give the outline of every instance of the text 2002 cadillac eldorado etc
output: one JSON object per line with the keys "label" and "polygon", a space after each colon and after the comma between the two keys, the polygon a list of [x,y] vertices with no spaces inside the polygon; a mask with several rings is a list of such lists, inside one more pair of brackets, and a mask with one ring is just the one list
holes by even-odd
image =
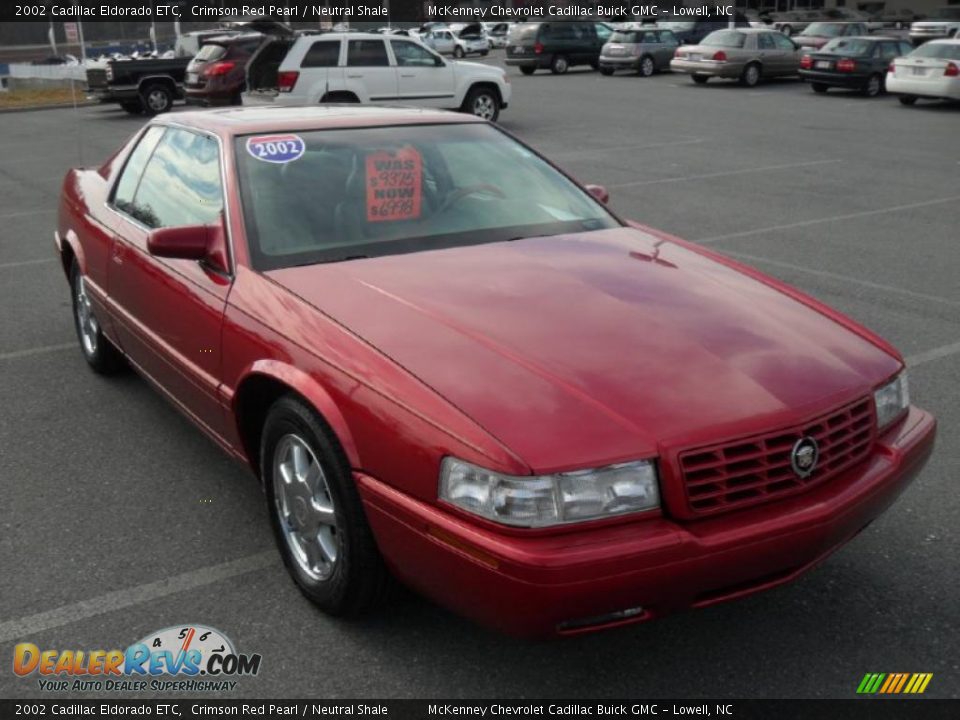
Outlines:
{"label": "text 2002 cadillac eldorado etc", "polygon": [[330,614],[355,614],[374,606],[390,572],[429,597],[480,622],[519,635],[569,634],[643,620],[744,595],[793,579],[860,531],[892,502],[924,464],[934,445],[935,420],[909,403],[903,359],[888,343],[806,295],[701,247],[619,218],[604,207],[602,189],[581,187],[533,151],[489,123],[462,114],[346,106],[183,113],[154,120],[100,168],[71,170],[64,181],[56,243],[71,285],[79,343],[92,369],[108,374],[127,361],[228,452],[249,463],[262,480],[280,552],[300,590]]}

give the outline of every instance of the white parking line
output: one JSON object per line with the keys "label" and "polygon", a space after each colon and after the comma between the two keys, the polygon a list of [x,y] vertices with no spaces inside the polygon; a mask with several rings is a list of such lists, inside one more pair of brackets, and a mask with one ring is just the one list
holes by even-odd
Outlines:
{"label": "white parking line", "polygon": [[953,306],[960,306],[960,301],[892,286],[861,279],[857,277],[810,268],[785,261],[780,261],[724,249],[723,254],[756,263],[767,264],[821,277],[829,278],[848,283],[860,285],[874,289],[927,301],[931,301]]}
{"label": "white parking line", "polygon": [[822,160],[795,163],[765,166],[697,175],[656,179],[630,182],[610,185],[609,189],[616,189],[666,183],[681,182],[762,172],[822,165],[844,162],[840,159],[826,159]]}
{"label": "white parking line", "polygon": [[151,583],[116,591],[44,612],[0,623],[0,642],[23,639],[31,635],[100,615],[215,583],[227,579],[263,569],[272,565],[281,566],[276,551],[270,550],[251,555],[235,560],[190,571]]}
{"label": "white parking line", "polygon": [[17,267],[57,262],[59,258],[46,258],[40,259],[4,263],[0,263],[0,269]]}
{"label": "white parking line", "polygon": [[0,361],[8,360],[61,351],[77,347],[76,341],[70,343],[42,346],[23,350],[0,353]]}
{"label": "white parking line", "polygon": [[908,367],[915,367],[933,361],[960,353],[960,341],[950,344],[912,355],[905,358]]}
{"label": "white parking line", "polygon": [[859,212],[813,219],[794,223],[772,226],[722,235],[709,237],[696,240],[697,243],[707,244],[724,240],[744,237],[782,230],[811,226],[819,224],[859,218],[949,203],[960,201],[960,196],[951,196],[943,198]]}
{"label": "white parking line", "polygon": [[56,208],[47,208],[43,209],[39,209],[9,213],[4,214],[0,214],[0,220],[11,218],[44,214],[56,212]]}
{"label": "white parking line", "polygon": [[594,154],[599,153],[616,152],[620,153],[651,149],[663,148],[687,145],[698,144],[705,142],[708,138],[692,138],[684,140],[667,141],[660,143],[651,143],[640,145],[615,146],[599,148],[594,148],[555,153],[549,153],[549,158],[568,159],[579,157],[589,157]]}

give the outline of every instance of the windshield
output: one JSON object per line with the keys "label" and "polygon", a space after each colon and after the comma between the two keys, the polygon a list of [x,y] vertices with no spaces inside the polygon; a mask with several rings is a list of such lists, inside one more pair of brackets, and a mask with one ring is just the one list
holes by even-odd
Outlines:
{"label": "windshield", "polygon": [[873,43],[867,40],[857,39],[838,38],[830,41],[821,49],[825,52],[830,52],[838,55],[847,56],[863,56],[871,54],[873,50]]}
{"label": "windshield", "polygon": [[701,44],[705,46],[719,47],[740,48],[745,46],[746,35],[737,31],[725,30],[720,30],[712,33],[702,40]]}
{"label": "windshield", "polygon": [[638,31],[616,31],[611,34],[610,42],[617,43],[637,44],[641,42],[640,37],[642,32]]}
{"label": "windshield", "polygon": [[833,23],[815,22],[808,26],[801,34],[805,36],[834,37],[839,36],[843,31],[844,27],[844,23]]}
{"label": "windshield", "polygon": [[474,123],[315,131],[239,137],[235,146],[250,251],[256,268],[268,269],[511,240],[527,237],[608,229],[620,224],[601,204],[529,150],[492,126]]}
{"label": "windshield", "polygon": [[909,53],[908,57],[915,58],[929,58],[953,60],[960,60],[960,44],[952,43],[927,43]]}

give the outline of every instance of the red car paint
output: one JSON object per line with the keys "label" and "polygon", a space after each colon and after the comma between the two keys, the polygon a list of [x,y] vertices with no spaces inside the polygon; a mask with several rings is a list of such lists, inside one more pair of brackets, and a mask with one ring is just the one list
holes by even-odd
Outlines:
{"label": "red car paint", "polygon": [[[222,140],[227,222],[218,257],[230,273],[196,261],[159,259],[147,253],[146,232],[105,202],[132,143],[97,170],[70,170],[64,182],[56,241],[66,269],[77,258],[105,333],[163,393],[227,451],[257,468],[258,440],[253,420],[269,399],[292,389],[311,403],[335,432],[350,463],[380,550],[396,575],[425,594],[471,618],[515,634],[536,635],[583,631],[560,624],[641,606],[634,615],[588,623],[584,630],[649,619],[680,608],[708,605],[788,581],[852,537],[892,502],[921,467],[934,446],[935,420],[916,407],[874,439],[868,459],[814,487],[748,508],[698,519],[686,511],[675,459],[680,451],[799,425],[863,397],[900,372],[904,363],[892,346],[838,313],[773,279],[709,250],[642,226],[261,272],[250,267],[233,157],[235,135],[340,127],[481,122],[467,115],[370,108],[308,109],[184,113],[154,120],[209,132]],[[664,505],[661,511],[534,530],[502,527],[440,502],[437,497],[439,463],[447,454],[514,476],[576,469],[657,456]]]}

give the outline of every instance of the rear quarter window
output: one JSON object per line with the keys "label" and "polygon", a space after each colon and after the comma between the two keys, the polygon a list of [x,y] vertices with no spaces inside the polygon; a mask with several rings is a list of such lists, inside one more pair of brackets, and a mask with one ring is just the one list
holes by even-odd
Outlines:
{"label": "rear quarter window", "polygon": [[340,40],[328,40],[313,43],[305,55],[300,67],[334,67],[338,65],[340,52]]}

